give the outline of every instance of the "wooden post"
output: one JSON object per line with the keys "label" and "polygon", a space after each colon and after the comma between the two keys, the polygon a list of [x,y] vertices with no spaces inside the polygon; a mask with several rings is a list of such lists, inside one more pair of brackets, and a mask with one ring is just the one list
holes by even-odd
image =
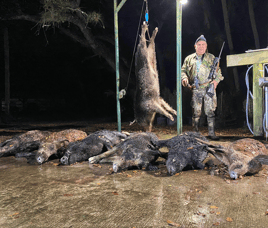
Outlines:
{"label": "wooden post", "polygon": [[259,86],[259,78],[263,77],[263,64],[254,64],[253,67],[253,128],[254,136],[262,136],[263,134],[262,120],[263,116],[263,88]]}

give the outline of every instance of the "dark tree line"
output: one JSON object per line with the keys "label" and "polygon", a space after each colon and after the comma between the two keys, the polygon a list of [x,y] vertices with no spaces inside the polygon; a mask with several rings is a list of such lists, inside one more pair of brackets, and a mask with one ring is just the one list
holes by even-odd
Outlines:
{"label": "dark tree line", "polygon": [[[107,108],[99,109],[99,104],[108,105],[108,112],[116,113],[114,96],[115,84],[114,42],[113,9],[113,0],[93,0],[89,1],[77,0],[42,0],[38,1],[20,0],[1,0],[0,17],[0,24],[2,28],[7,28],[9,33],[11,92],[11,97],[28,97],[33,96],[42,97],[55,97],[67,100],[69,105],[73,104],[75,110],[80,109],[85,110],[91,114],[100,111],[107,111]],[[233,115],[237,110],[237,104],[242,103],[245,96],[244,74],[247,68],[226,68],[226,54],[241,53],[248,49],[263,48],[267,46],[267,15],[268,3],[263,0],[233,1],[229,0],[215,1],[202,0],[194,1],[189,0],[187,5],[183,6],[182,29],[182,59],[194,51],[193,45],[195,40],[199,35],[204,34],[208,41],[209,51],[215,55],[219,52],[222,42],[226,40],[226,46],[222,54],[221,66],[225,79],[219,86],[218,93],[223,93],[223,106],[230,106],[230,112],[223,115]],[[156,48],[161,87],[161,92],[165,98],[170,97],[169,103],[175,103],[176,65],[176,17],[176,2],[164,0],[148,0],[149,8],[149,27],[151,32],[157,25],[159,32],[156,41]],[[134,66],[130,67],[136,37],[139,27],[139,17],[145,13],[141,11],[144,1],[128,0],[119,12],[120,75],[121,79],[121,89],[126,87],[129,79],[128,97],[120,102],[129,109],[130,116],[132,112],[132,97],[135,84]],[[189,107],[188,92],[184,91],[184,110],[188,110],[184,115],[191,115]],[[0,68],[3,75],[4,64],[1,60]],[[3,92],[4,78],[1,76],[1,86]],[[2,45],[0,49],[2,60],[4,51]],[[3,32],[0,39],[3,44]],[[2,91],[1,98],[5,96]]]}

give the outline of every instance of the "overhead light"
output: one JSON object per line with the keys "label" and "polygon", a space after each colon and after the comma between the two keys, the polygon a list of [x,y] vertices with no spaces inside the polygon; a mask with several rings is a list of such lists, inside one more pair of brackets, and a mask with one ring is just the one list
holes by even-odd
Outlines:
{"label": "overhead light", "polygon": [[188,2],[188,0],[182,0],[180,1],[182,5],[183,4],[184,4]]}

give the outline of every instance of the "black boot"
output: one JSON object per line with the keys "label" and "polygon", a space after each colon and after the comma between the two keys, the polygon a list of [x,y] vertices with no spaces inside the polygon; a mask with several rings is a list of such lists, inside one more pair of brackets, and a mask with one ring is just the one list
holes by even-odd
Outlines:
{"label": "black boot", "polygon": [[215,117],[207,117],[208,129],[208,138],[214,140],[219,140],[219,136],[218,138],[215,134]]}
{"label": "black boot", "polygon": [[199,132],[199,118],[193,118],[193,122],[194,130],[197,132]]}

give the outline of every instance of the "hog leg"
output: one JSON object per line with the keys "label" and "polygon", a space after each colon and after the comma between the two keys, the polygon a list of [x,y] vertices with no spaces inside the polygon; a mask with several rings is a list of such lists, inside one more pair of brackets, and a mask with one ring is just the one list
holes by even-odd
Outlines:
{"label": "hog leg", "polygon": [[11,139],[13,138],[9,139],[1,143],[0,142],[0,147],[2,147],[6,145],[6,144],[12,140],[14,139]]}
{"label": "hog leg", "polygon": [[143,23],[140,37],[140,41],[138,46],[142,49],[147,48],[146,43],[146,39],[145,34],[148,29],[148,27],[145,23],[144,25]]}
{"label": "hog leg", "polygon": [[155,118],[156,112],[154,112],[154,114],[153,112],[149,121],[149,125],[148,132],[151,132],[152,131],[153,123],[153,122]]}
{"label": "hog leg", "polygon": [[158,102],[155,102],[154,108],[156,112],[165,116],[171,120],[174,121],[174,120],[173,116],[166,111]]}
{"label": "hog leg", "polygon": [[154,42],[156,35],[158,31],[158,27],[157,26],[154,30],[152,35],[150,39],[150,46],[151,44],[154,45]]}
{"label": "hog leg", "polygon": [[137,51],[135,55],[135,72],[136,76],[140,75],[139,71],[144,67],[144,65],[148,66],[148,54],[146,40],[145,36],[145,32],[146,32],[148,28],[147,25],[143,24],[142,27],[139,43],[137,47]]}
{"label": "hog leg", "polygon": [[172,107],[171,108],[169,104],[165,102],[163,98],[160,97],[159,102],[160,100],[160,103],[166,110],[175,115],[177,115],[176,109],[175,111]]}
{"label": "hog leg", "polygon": [[149,41],[150,42],[148,46],[148,51],[149,49],[151,54],[150,56],[156,60],[155,46],[155,42],[154,41],[156,36],[158,32],[158,28],[156,27],[154,30],[152,35]]}
{"label": "hog leg", "polygon": [[156,59],[155,44],[154,40],[155,40],[156,35],[158,31],[158,30],[157,26],[153,32],[151,39],[150,37],[150,42],[148,47],[148,51],[149,61],[151,63],[154,70],[155,71],[157,72]]}
{"label": "hog leg", "polygon": [[151,132],[153,124],[153,123],[155,116],[156,112],[150,112],[146,114],[146,119],[141,123],[139,124],[143,127],[144,131],[149,132]]}
{"label": "hog leg", "polygon": [[155,40],[156,35],[158,31],[158,28],[155,28],[154,32],[153,30],[153,34],[151,38],[150,37],[150,41],[147,51],[148,49],[149,67],[154,74],[153,75],[158,81],[158,76],[156,63],[157,63],[156,59],[155,44],[154,40]]}
{"label": "hog leg", "polygon": [[4,156],[13,155],[19,150],[20,143],[20,139],[19,141],[18,137],[14,137],[16,138],[14,139],[7,140],[7,142],[2,144],[3,145],[0,149],[0,157]]}
{"label": "hog leg", "polygon": [[96,163],[103,158],[109,157],[111,155],[117,152],[118,150],[118,148],[116,147],[112,148],[114,149],[108,150],[108,151],[98,155],[91,157],[87,160],[89,160],[89,163]]}
{"label": "hog leg", "polygon": [[15,154],[15,158],[19,158],[26,157],[26,158],[29,157],[34,157],[36,153],[34,152],[20,152]]}

